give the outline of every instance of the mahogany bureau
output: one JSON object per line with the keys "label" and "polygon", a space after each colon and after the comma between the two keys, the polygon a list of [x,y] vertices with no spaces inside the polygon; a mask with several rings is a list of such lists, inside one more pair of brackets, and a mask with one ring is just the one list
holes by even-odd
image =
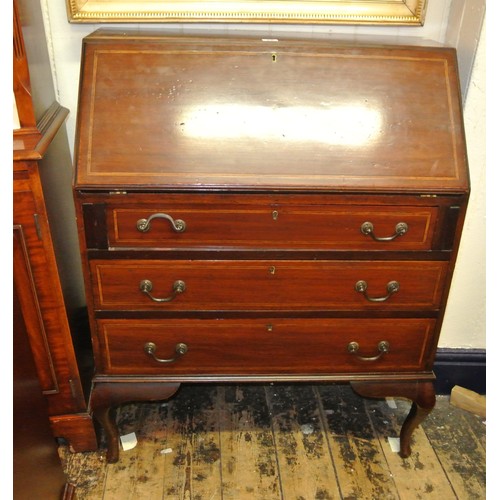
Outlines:
{"label": "mahogany bureau", "polygon": [[111,409],[125,402],[170,398],[183,382],[346,382],[363,397],[408,397],[414,404],[401,430],[401,456],[409,456],[411,433],[435,404],[432,368],[470,192],[455,51],[447,48],[341,45],[323,41],[172,37],[152,32],[98,31],[84,39],[77,125],[75,195],[96,367],[90,409],[107,434],[109,462],[118,460],[118,436]]}

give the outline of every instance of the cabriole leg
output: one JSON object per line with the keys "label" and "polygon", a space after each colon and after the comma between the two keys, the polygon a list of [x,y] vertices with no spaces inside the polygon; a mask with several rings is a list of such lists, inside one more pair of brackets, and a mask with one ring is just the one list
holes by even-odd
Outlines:
{"label": "cabriole leg", "polygon": [[90,402],[90,410],[92,414],[102,427],[105,434],[108,447],[107,454],[107,463],[117,463],[119,456],[119,435],[113,409],[118,405],[133,402],[164,400],[168,399],[176,393],[181,384],[173,384],[154,382],[100,382],[94,382]]}
{"label": "cabriole leg", "polygon": [[402,426],[400,434],[400,455],[404,458],[408,457],[411,453],[411,437],[414,430],[434,408],[436,399],[434,385],[433,381],[409,381],[407,382],[351,382],[351,386],[354,391],[362,397],[373,398],[399,397],[410,399],[413,403],[411,409],[406,418]]}

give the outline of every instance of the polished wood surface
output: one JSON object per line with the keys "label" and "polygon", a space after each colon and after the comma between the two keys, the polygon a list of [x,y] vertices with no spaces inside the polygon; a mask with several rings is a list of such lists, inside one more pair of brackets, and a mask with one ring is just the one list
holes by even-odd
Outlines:
{"label": "polished wood surface", "polygon": [[34,356],[41,387],[47,400],[48,408],[54,435],[67,438],[75,450],[84,450],[95,449],[97,445],[94,428],[87,409],[61,288],[44,200],[37,162],[32,161],[14,162],[14,180],[13,185],[14,195],[13,212],[14,236],[13,269],[16,278],[21,284],[19,290],[19,300]]}
{"label": "polished wood surface", "polygon": [[[82,411],[86,408],[82,390],[78,380],[78,373],[75,356],[72,350],[72,342],[61,289],[58,280],[58,271],[52,247],[48,222],[44,208],[44,199],[36,162],[25,162],[17,165],[18,170],[14,176],[14,233],[17,243],[14,247],[14,274],[23,278],[25,284],[20,291],[20,301],[22,310],[26,315],[33,347],[37,353],[36,362],[41,380],[42,388],[47,395],[50,414],[54,415]],[[70,380],[76,380],[73,388]],[[19,171],[24,164],[25,170]]]}
{"label": "polished wood surface", "polygon": [[[262,260],[257,261],[221,260],[185,261],[181,260],[159,261],[117,260],[107,261],[93,260],[90,269],[94,290],[95,310],[131,309],[136,310],[187,311],[261,310],[335,310],[354,311],[435,310],[440,306],[444,281],[448,265],[440,261],[386,261],[380,262],[352,261],[312,261]],[[387,285],[395,280],[399,283],[399,290],[383,301],[373,302],[368,298],[382,298],[388,295]],[[149,280],[152,284],[151,297],[139,289],[142,280]],[[173,290],[176,280],[182,280],[185,284],[185,291],[175,296]],[[362,280],[367,284],[366,296],[355,289],[355,284]],[[162,299],[171,298],[170,302],[156,302],[154,298]]]}
{"label": "polished wood surface", "polygon": [[306,189],[344,191],[387,191],[400,192],[417,189],[423,192],[462,191],[467,188],[466,162],[455,54],[452,49],[344,46],[330,43],[286,40],[210,39],[198,38],[139,35],[140,44],[119,32],[103,31],[85,39],[78,121],[80,132],[76,151],[77,183],[82,187],[159,189],[236,188],[241,190],[264,189]]}
{"label": "polished wood surface", "polygon": [[13,5],[13,92],[18,115],[21,128],[17,130],[17,134],[24,134],[28,133],[40,137],[40,133],[36,128],[36,120],[31,93],[31,86],[28,62],[19,12],[18,2],[14,0]]}
{"label": "polished wood surface", "polygon": [[[385,249],[430,250],[438,213],[438,207],[392,206],[371,205],[365,206],[320,204],[312,197],[309,205],[302,203],[293,204],[283,199],[279,202],[258,203],[252,204],[252,199],[247,199],[248,205],[237,205],[233,197],[220,201],[207,199],[207,203],[194,205],[191,197],[186,196],[183,204],[181,199],[168,205],[156,205],[150,208],[145,205],[108,207],[109,246],[118,248],[135,247],[166,248],[181,247],[233,246],[239,248],[307,248],[372,250]],[[412,229],[392,242],[377,242],[368,235],[363,235],[359,229],[367,220],[373,224],[375,232],[384,237],[393,235],[397,224],[403,221]],[[165,214],[185,222],[187,228],[182,232],[176,232],[171,224],[160,217]],[[146,232],[140,232],[137,228],[137,221],[151,218],[150,229]]]}
{"label": "polished wood surface", "polygon": [[148,382],[144,384],[136,382],[135,384],[115,382],[111,383],[95,381],[91,397],[91,406],[94,416],[98,421],[106,433],[108,448],[106,457],[109,463],[116,463],[119,458],[118,452],[119,448],[119,438],[113,413],[113,409],[124,402],[136,400],[141,401],[151,401],[161,399],[167,399],[171,397],[178,391],[180,384],[178,383]]}
{"label": "polished wood surface", "polygon": [[42,393],[29,336],[29,329],[25,322],[26,316],[21,307],[20,297],[25,283],[15,277],[13,291],[13,403],[12,411],[13,421],[12,435],[13,439],[13,499],[36,499],[57,500],[76,498],[71,494],[75,490],[67,484],[67,479],[57,452],[57,446],[49,425],[47,403]]}
{"label": "polished wood surface", "polygon": [[452,49],[344,46],[325,42],[190,38],[100,31],[84,39],[76,150],[75,195],[97,372],[94,381],[95,417],[103,423],[110,446],[107,459],[118,460],[117,430],[112,421],[112,407],[133,399],[146,400],[163,397],[161,386],[188,382],[347,381],[367,397],[408,397],[415,405],[402,428],[402,456],[409,455],[412,432],[434,406],[433,363],[463,223],[469,189],[455,56]]}
{"label": "polished wood surface", "polygon": [[[435,321],[430,319],[382,319],[375,321],[371,319],[295,319],[270,318],[257,320],[126,320],[98,320],[100,338],[104,346],[101,363],[105,374],[157,374],[170,375],[197,374],[201,376],[225,374],[229,376],[254,375],[263,378],[278,374],[299,374],[307,378],[308,374],[395,372],[415,372],[429,367],[427,361]],[[155,355],[159,358],[177,358],[169,363],[160,363],[144,353],[144,344],[152,341],[157,347]],[[378,345],[381,341],[389,342],[389,352],[383,354],[377,359],[360,359],[380,356]],[[175,347],[180,342],[185,343],[189,349],[182,357],[176,354]],[[361,348],[355,353],[350,353],[347,346],[352,342],[357,342]]]}
{"label": "polished wood surface", "polygon": [[432,381],[423,381],[410,385],[400,384],[389,381],[385,381],[381,383],[359,382],[351,382],[351,386],[360,396],[375,398],[384,398],[388,393],[395,397],[399,397],[408,399],[412,401],[412,406],[409,413],[402,426],[400,436],[400,454],[403,458],[407,458],[411,453],[410,439],[412,433],[417,427],[433,409],[436,401],[435,393]]}
{"label": "polished wood surface", "polygon": [[38,125],[37,132],[32,133],[22,132],[22,128],[14,134],[13,143],[13,161],[35,161],[42,160],[56,134],[57,134],[68,114],[68,110],[55,101],[52,106],[46,111]]}
{"label": "polished wood surface", "polygon": [[[14,44],[13,48],[14,95],[21,127],[13,132],[13,270],[20,315],[25,326],[38,377],[39,387],[45,399],[45,412],[37,415],[37,419],[48,419],[46,425],[55,437],[66,438],[73,450],[95,450],[97,446],[95,430],[83,389],[82,378],[78,365],[58,268],[47,208],[47,183],[42,180],[45,169],[61,167],[47,162],[51,153],[58,151],[56,144],[69,111],[54,100],[54,91],[48,55],[39,44],[45,36],[42,15],[39,3],[32,0],[15,0],[14,5]],[[22,352],[15,352],[14,364],[23,363]],[[57,224],[59,219],[53,220],[51,224]]]}
{"label": "polished wood surface", "polygon": [[[108,193],[78,191],[76,195],[82,208],[82,223],[85,227],[86,246],[90,249],[180,249],[184,252],[195,249],[224,251],[242,249],[249,251],[257,249],[276,250],[334,250],[391,251],[406,250],[415,251],[440,250],[449,251],[453,247],[457,218],[460,212],[460,198],[456,196],[411,194],[406,195],[338,194],[334,196],[319,193],[309,194],[239,194],[196,191],[196,198],[190,194],[155,192],[153,196],[142,192],[113,190]],[[405,234],[389,241],[375,241],[368,235],[361,233],[361,225],[368,221],[373,224],[375,237],[393,237],[397,223],[404,222],[409,226]],[[171,224],[159,215],[169,215],[175,220],[180,219],[186,224],[182,232],[174,231]],[[148,231],[138,231],[137,222],[152,217]]]}

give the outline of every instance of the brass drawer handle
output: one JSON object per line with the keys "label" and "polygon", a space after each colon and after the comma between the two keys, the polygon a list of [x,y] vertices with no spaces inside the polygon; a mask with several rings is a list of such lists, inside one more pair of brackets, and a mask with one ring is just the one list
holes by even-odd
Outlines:
{"label": "brass drawer handle", "polygon": [[384,354],[389,353],[390,345],[388,341],[380,341],[378,344],[378,348],[379,354],[370,357],[362,356],[356,354],[359,350],[359,344],[356,342],[350,342],[347,347],[348,352],[355,355],[359,360],[364,361],[374,361],[380,358]]}
{"label": "brass drawer handle", "polygon": [[176,296],[182,293],[186,290],[186,286],[184,281],[180,280],[175,281],[173,285],[173,293],[171,296],[164,298],[159,298],[155,297],[150,293],[153,288],[153,284],[150,280],[146,279],[140,282],[139,287],[140,291],[144,293],[152,300],[156,302],[169,302],[173,300]]}
{"label": "brass drawer handle", "polygon": [[149,231],[151,222],[154,218],[159,218],[168,220],[172,224],[172,229],[176,232],[184,232],[186,228],[186,224],[183,220],[179,219],[174,220],[170,215],[163,213],[156,213],[152,215],[147,219],[139,219],[136,224],[137,229],[141,232],[145,232]]}
{"label": "brass drawer handle", "polygon": [[374,225],[370,222],[364,222],[361,226],[361,232],[365,235],[369,235],[373,240],[381,242],[390,241],[395,239],[400,236],[403,236],[408,230],[408,224],[404,222],[400,222],[396,224],[395,228],[395,232],[393,235],[386,237],[377,237],[374,233]]}
{"label": "brass drawer handle", "polygon": [[156,362],[161,363],[170,363],[174,362],[187,353],[189,347],[184,343],[176,343],[175,350],[176,354],[173,358],[167,359],[163,359],[159,358],[155,355],[156,349],[156,344],[152,342],[147,342],[144,346],[144,350],[146,354],[152,357]]}
{"label": "brass drawer handle", "polygon": [[386,287],[388,294],[382,297],[372,297],[368,296],[367,292],[368,284],[364,280],[359,280],[355,285],[355,290],[360,293],[362,293],[367,300],[371,302],[383,302],[387,300],[395,293],[399,291],[400,287],[399,283],[396,281],[392,281],[388,282]]}

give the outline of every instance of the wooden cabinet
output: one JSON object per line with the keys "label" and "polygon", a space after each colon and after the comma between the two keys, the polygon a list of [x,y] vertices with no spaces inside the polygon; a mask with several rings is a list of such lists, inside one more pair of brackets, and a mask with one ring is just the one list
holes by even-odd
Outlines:
{"label": "wooden cabinet", "polygon": [[13,498],[41,498],[49,500],[62,499],[68,500],[76,498],[74,494],[75,488],[67,482],[58,453],[57,446],[50,427],[46,401],[43,397],[27,333],[27,326],[24,321],[26,317],[21,311],[16,286],[14,286],[13,301],[14,334],[13,343],[13,356],[15,361],[13,367]]}
{"label": "wooden cabinet", "polygon": [[[39,174],[38,161],[14,161],[14,198],[13,202],[14,232],[14,278],[18,292],[21,310],[25,321],[41,387],[48,404],[48,411],[54,436],[66,438],[73,449],[77,451],[96,449],[97,445],[94,427],[90,415],[87,410],[87,403],[84,395],[81,376],[78,366],[59,278]],[[15,155],[22,155],[23,151],[17,151]]]}
{"label": "wooden cabinet", "polygon": [[[13,265],[15,290],[18,298],[20,312],[25,325],[41,388],[46,399],[53,436],[66,438],[73,449],[79,451],[97,449],[97,443],[93,423],[87,408],[88,395],[83,394],[84,381],[78,364],[59,275],[50,224],[57,224],[58,220],[49,221],[44,191],[48,187],[42,180],[42,170],[47,169],[67,168],[68,164],[52,165],[46,161],[67,115],[68,111],[54,100],[46,110],[40,111],[32,100],[34,95],[53,96],[54,92],[51,82],[37,82],[31,78],[27,54],[24,43],[22,18],[14,2],[14,90],[20,118],[20,129],[14,130],[13,165],[13,226],[14,238]],[[28,6],[21,1],[21,8],[33,7],[29,12],[29,25],[27,29],[32,33],[38,26],[38,36],[43,37],[43,25],[37,22],[37,4]],[[41,58],[31,62],[38,73],[45,62]],[[14,353],[14,365],[21,362]],[[75,335],[85,335],[86,331],[78,331]]]}
{"label": "wooden cabinet", "polygon": [[408,456],[412,431],[435,405],[432,368],[467,204],[469,184],[455,53],[446,48],[348,46],[316,41],[172,37],[151,33],[126,33],[101,30],[84,39],[76,150],[75,195],[96,368],[90,407],[107,432],[109,461],[118,460],[118,439],[110,408],[126,401],[170,398],[182,382],[330,381],[350,383],[355,391],[367,397],[407,397],[414,403],[401,432],[401,455]]}

